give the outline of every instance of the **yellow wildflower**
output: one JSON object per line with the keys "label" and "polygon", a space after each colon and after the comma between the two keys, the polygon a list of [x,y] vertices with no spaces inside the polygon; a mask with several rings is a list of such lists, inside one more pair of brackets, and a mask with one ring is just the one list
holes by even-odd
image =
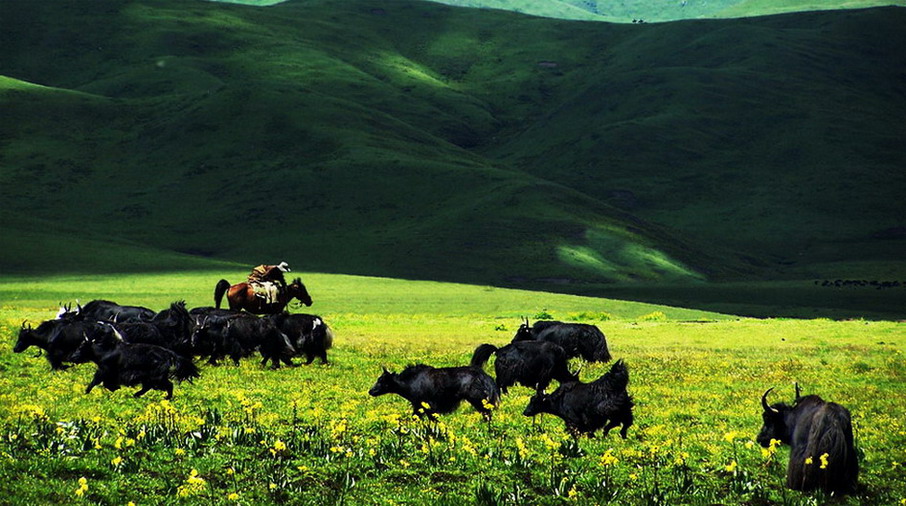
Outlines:
{"label": "yellow wildflower", "polygon": [[517,437],[515,441],[519,457],[524,460],[529,456],[529,452],[523,441],[521,437]]}
{"label": "yellow wildflower", "polygon": [[239,499],[239,494],[235,492],[233,492],[229,494],[228,493],[227,500],[232,501],[238,501]]}
{"label": "yellow wildflower", "polygon": [[724,467],[727,472],[735,472],[736,469],[738,464],[735,460],[730,462],[731,463]]}
{"label": "yellow wildflower", "polygon": [[811,465],[813,462],[813,458],[810,456],[806,458],[804,462],[806,466],[807,465]]}
{"label": "yellow wildflower", "polygon": [[202,484],[204,483],[204,479],[198,476],[198,473],[196,469],[192,468],[188,477],[187,480],[188,483],[197,484]]}
{"label": "yellow wildflower", "polygon": [[823,453],[819,458],[821,463],[820,468],[821,469],[826,469],[829,463],[828,459],[829,455],[828,453]]}
{"label": "yellow wildflower", "polygon": [[118,456],[111,460],[111,464],[115,467],[119,466],[123,461],[123,458],[119,456]]}
{"label": "yellow wildflower", "polygon": [[724,436],[724,440],[729,443],[731,443],[736,439],[738,434],[737,431],[733,431],[726,433]]}
{"label": "yellow wildflower", "polygon": [[606,467],[607,466],[611,466],[617,464],[618,460],[613,454],[612,449],[608,449],[602,456],[600,460],[601,464]]}
{"label": "yellow wildflower", "polygon": [[88,490],[87,479],[84,477],[80,477],[78,481],[79,487],[73,493],[78,497],[83,497]]}

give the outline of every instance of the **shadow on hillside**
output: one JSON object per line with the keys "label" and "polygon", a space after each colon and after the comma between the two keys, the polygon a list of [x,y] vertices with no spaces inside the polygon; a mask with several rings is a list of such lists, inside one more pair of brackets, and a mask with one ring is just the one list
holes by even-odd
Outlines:
{"label": "shadow on hillside", "polygon": [[533,289],[659,304],[678,307],[704,310],[749,317],[810,318],[885,320],[906,320],[906,284],[902,281],[884,286],[870,284],[866,286],[828,284],[821,280],[790,282],[724,283],[686,285],[558,285],[534,286]]}

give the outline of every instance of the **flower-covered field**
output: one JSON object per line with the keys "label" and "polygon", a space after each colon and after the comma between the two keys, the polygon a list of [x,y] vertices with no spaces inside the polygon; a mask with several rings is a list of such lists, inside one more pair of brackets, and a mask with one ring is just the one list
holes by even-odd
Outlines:
{"label": "flower-covered field", "polygon": [[[761,424],[760,395],[773,386],[772,402],[794,400],[793,381],[809,393],[843,404],[852,412],[861,468],[859,495],[843,499],[841,504],[898,504],[906,499],[906,359],[906,326],[898,322],[744,319],[698,311],[608,300],[470,286],[329,275],[302,275],[316,304],[292,311],[319,313],[336,335],[329,364],[265,370],[254,357],[240,365],[201,366],[201,378],[178,385],[170,402],[158,390],[133,399],[133,388],[83,392],[95,369],[92,363],[53,373],[34,347],[16,355],[11,350],[23,320],[36,324],[55,315],[60,303],[104,298],[159,310],[181,298],[191,307],[208,305],[218,273],[185,274],[0,280],[0,503],[196,504],[335,504],[571,504],[820,504],[829,497],[784,490],[788,447],[761,448],[753,442]],[[554,416],[530,418],[521,414],[532,392],[524,387],[511,387],[489,424],[467,404],[436,422],[413,418],[408,402],[397,396],[370,397],[367,392],[384,367],[397,371],[416,361],[438,366],[465,365],[479,343],[505,344],[510,340],[523,315],[593,323],[605,332],[613,356],[629,364],[635,419],[626,441],[615,430],[607,437],[573,439]],[[572,362],[585,381],[599,377],[610,365]]]}

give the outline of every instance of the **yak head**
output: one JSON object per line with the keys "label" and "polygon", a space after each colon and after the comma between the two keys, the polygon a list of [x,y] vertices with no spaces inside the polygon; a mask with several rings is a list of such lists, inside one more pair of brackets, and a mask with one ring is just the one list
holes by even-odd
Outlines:
{"label": "yak head", "polygon": [[83,363],[94,360],[95,356],[93,342],[84,332],[83,335],[83,339],[78,347],[70,356],[70,360],[75,363]]}
{"label": "yak head", "polygon": [[773,390],[773,386],[763,394],[761,400],[763,411],[762,415],[763,421],[763,425],[756,439],[757,442],[763,447],[769,447],[771,444],[771,440],[778,440],[789,445],[789,429],[787,422],[788,415],[793,408],[783,403],[777,403],[770,406],[767,401],[767,395]]}
{"label": "yak head", "polygon": [[534,395],[531,398],[523,413],[524,416],[533,416],[545,412],[549,412],[550,396],[543,393],[539,392]]}
{"label": "yak head", "polygon": [[369,391],[369,395],[374,396],[378,396],[389,393],[392,393],[396,391],[397,381],[398,374],[389,371],[385,368],[382,368],[382,373],[375,383]]}
{"label": "yak head", "polygon": [[70,360],[75,363],[82,363],[99,360],[105,355],[115,350],[118,345],[122,343],[122,336],[117,332],[105,333],[99,334],[90,339],[84,331],[82,334],[83,339],[79,346],[70,356]]}
{"label": "yak head", "polygon": [[523,321],[513,337],[512,342],[533,340],[534,338],[530,324],[528,319],[524,317]]}
{"label": "yak head", "polygon": [[26,350],[30,346],[36,344],[36,341],[34,335],[34,330],[28,322],[23,321],[19,332],[17,341],[12,350],[16,353],[20,353]]}

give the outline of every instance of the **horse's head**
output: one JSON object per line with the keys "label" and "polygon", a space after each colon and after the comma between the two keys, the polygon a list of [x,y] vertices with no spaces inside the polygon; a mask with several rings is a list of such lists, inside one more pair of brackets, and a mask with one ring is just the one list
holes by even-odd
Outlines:
{"label": "horse's head", "polygon": [[305,286],[301,281],[301,278],[296,277],[288,287],[288,293],[300,301],[307,306],[311,306],[313,301]]}

